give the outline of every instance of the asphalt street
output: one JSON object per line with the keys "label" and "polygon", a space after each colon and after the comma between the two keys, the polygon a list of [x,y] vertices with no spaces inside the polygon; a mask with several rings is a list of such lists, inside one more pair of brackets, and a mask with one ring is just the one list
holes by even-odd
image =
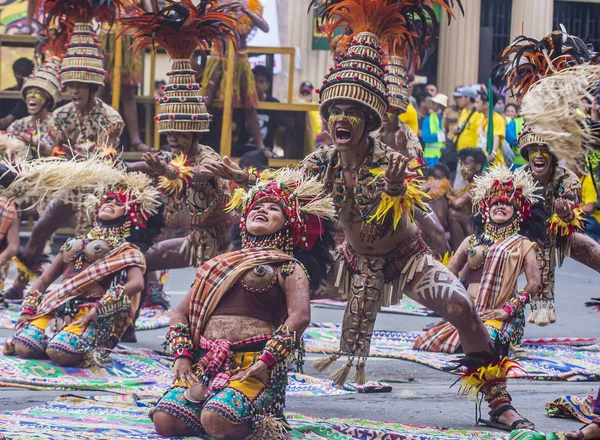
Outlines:
{"label": "asphalt street", "polygon": [[[457,387],[450,388],[456,377],[412,362],[384,359],[370,359],[367,364],[368,379],[377,380],[385,379],[392,381],[393,392],[384,394],[358,394],[346,396],[328,397],[288,398],[286,410],[321,417],[359,418],[461,429],[475,429],[475,404],[457,395]],[[600,315],[585,309],[584,302],[594,296],[599,296],[600,275],[580,264],[569,259],[563,268],[558,270],[556,283],[558,323],[545,327],[528,326],[524,337],[599,337]],[[576,429],[581,423],[571,420],[548,418],[544,410],[545,403],[565,394],[587,395],[596,393],[600,384],[596,382],[573,383],[569,382],[547,382],[523,380],[511,380],[508,385],[516,407],[543,431],[560,431]],[[67,393],[34,391],[4,387],[0,392],[0,410],[13,410],[33,406]],[[436,318],[431,318],[381,313],[377,319],[376,328],[382,330],[412,331],[418,330]],[[193,279],[195,273],[190,269],[171,271],[166,287],[173,305],[179,304]],[[138,342],[132,346],[160,349],[165,329],[137,332]],[[312,322],[341,322],[342,314],[340,310],[312,308]],[[326,377],[314,371],[310,362],[317,355],[309,355],[304,373],[321,377]],[[0,337],[10,337],[10,330],[0,330]],[[101,393],[72,392],[71,394],[89,395]]]}

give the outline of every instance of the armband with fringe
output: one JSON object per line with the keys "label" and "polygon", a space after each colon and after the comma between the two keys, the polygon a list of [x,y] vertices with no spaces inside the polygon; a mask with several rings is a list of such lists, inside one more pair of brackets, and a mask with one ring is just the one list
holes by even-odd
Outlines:
{"label": "armband with fringe", "polygon": [[130,307],[131,303],[130,298],[125,293],[124,286],[120,284],[112,287],[97,301],[95,306],[99,317],[105,317],[113,315],[119,311]]}
{"label": "armband with fringe", "polygon": [[396,230],[402,217],[406,212],[413,223],[415,206],[425,211],[429,211],[422,200],[429,198],[427,194],[421,190],[417,182],[412,178],[408,178],[400,182],[391,182],[384,178],[386,168],[377,168],[370,171],[374,178],[369,184],[371,184],[381,178],[385,179],[385,189],[381,194],[374,213],[368,217],[368,221],[383,224],[388,214],[392,214],[394,231]]}
{"label": "armband with fringe", "polygon": [[302,343],[302,339],[298,337],[295,331],[291,331],[289,327],[283,325],[274,331],[272,338],[267,341],[265,348],[259,358],[267,364],[271,369],[278,363],[283,363],[292,353],[297,352],[298,354],[294,360],[297,366],[301,368],[303,361],[304,348]]}
{"label": "armband with fringe", "polygon": [[524,290],[520,290],[522,291],[518,291],[508,299],[503,308],[509,315],[509,316],[514,317],[519,311],[523,310],[530,300],[530,295]]}
{"label": "armband with fringe", "polygon": [[176,361],[180,357],[187,357],[192,359],[192,354],[193,346],[191,338],[189,326],[186,324],[179,323],[171,326],[168,333],[166,334],[163,346],[165,351],[173,356]]}
{"label": "armband with fringe", "polygon": [[164,175],[159,177],[158,188],[168,195],[173,195],[178,196],[184,189],[187,185],[191,183],[193,175],[193,167],[188,164],[187,155],[181,154],[174,157],[168,164]]}
{"label": "armband with fringe", "polygon": [[549,221],[549,228],[551,233],[556,236],[561,237],[570,238],[572,234],[578,230],[584,230],[584,222],[585,215],[582,207],[577,206],[573,210],[571,220],[565,221],[556,214],[553,214]]}
{"label": "armband with fringe", "polygon": [[37,313],[37,309],[43,298],[43,294],[38,290],[30,290],[26,295],[23,301],[22,306],[22,310],[21,315],[34,315]]}

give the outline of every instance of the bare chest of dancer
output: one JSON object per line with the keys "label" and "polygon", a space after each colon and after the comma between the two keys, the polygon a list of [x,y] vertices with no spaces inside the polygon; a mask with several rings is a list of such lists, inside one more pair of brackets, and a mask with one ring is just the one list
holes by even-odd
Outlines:
{"label": "bare chest of dancer", "polygon": [[[371,184],[357,192],[356,183],[356,171],[345,170],[343,174],[346,188],[346,198],[339,210],[339,221],[344,231],[347,241],[356,252],[365,255],[385,255],[393,250],[402,242],[408,238],[416,235],[418,231],[417,227],[411,222],[409,217],[404,213],[396,230],[391,226],[376,225],[375,223],[367,223],[359,204],[361,193],[374,189]],[[369,229],[375,227],[375,232],[371,234],[364,233]]]}

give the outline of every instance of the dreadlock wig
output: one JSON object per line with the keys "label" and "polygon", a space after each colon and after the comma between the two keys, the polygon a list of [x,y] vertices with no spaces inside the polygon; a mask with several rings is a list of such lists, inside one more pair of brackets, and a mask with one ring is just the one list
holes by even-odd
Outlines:
{"label": "dreadlock wig", "polygon": [[174,1],[168,0],[166,6],[161,9],[155,2],[153,11],[147,13],[139,9],[131,15],[120,20],[125,26],[123,32],[135,31],[133,38],[133,57],[144,47],[164,48],[171,58],[172,70],[166,74],[169,76],[168,84],[164,87],[165,95],[156,101],[160,104],[159,114],[155,117],[159,127],[159,132],[175,131],[186,132],[208,132],[210,117],[207,111],[204,98],[200,92],[200,84],[196,83],[195,72],[191,67],[190,58],[197,49],[207,50],[214,46],[221,50],[225,48],[228,42],[238,43],[238,22],[227,13],[227,8],[218,5],[216,0],[202,0],[197,7],[191,0]]}
{"label": "dreadlock wig", "polygon": [[562,26],[560,30],[554,31],[543,39],[539,40],[522,35],[517,37],[503,52],[494,70],[493,75],[498,83],[507,84],[513,96],[522,96],[527,93],[530,88],[542,78],[571,67],[589,62],[595,57],[589,46],[581,38],[568,34]]}

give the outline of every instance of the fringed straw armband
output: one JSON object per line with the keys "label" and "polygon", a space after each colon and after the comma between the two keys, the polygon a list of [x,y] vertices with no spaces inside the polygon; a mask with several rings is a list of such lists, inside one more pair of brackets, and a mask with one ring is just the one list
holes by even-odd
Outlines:
{"label": "fringed straw armband", "polygon": [[97,302],[95,307],[100,317],[107,317],[115,314],[120,310],[130,307],[131,301],[129,297],[125,293],[124,285],[119,284],[110,288]]}
{"label": "fringed straw armband", "polygon": [[295,331],[291,331],[289,327],[283,325],[274,331],[272,338],[268,341],[259,359],[265,362],[270,368],[274,367],[277,363],[282,363],[286,361],[291,354],[295,355],[293,360],[300,372],[304,363],[304,348],[302,338],[297,335]]}

